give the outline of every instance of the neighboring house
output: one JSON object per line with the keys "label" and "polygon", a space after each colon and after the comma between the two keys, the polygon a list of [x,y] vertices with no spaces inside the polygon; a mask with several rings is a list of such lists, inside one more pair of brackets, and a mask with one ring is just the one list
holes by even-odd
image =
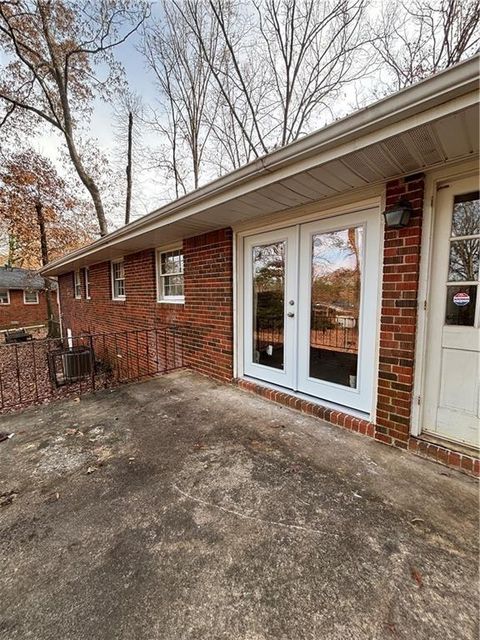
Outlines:
{"label": "neighboring house", "polygon": [[[0,330],[43,325],[47,325],[48,315],[45,290],[47,281],[35,271],[5,265],[0,267]],[[53,290],[51,295],[52,301],[52,311],[54,318],[58,319],[58,311],[56,283],[52,283]]]}
{"label": "neighboring house", "polygon": [[[480,242],[478,56],[355,113],[239,169],[50,264],[42,273],[59,277],[62,325],[75,333],[100,332],[177,324],[191,340],[189,367],[224,381],[235,379],[245,388],[389,444],[478,471],[480,311],[479,280],[479,246]],[[311,325],[318,305],[341,310],[346,319]]]}

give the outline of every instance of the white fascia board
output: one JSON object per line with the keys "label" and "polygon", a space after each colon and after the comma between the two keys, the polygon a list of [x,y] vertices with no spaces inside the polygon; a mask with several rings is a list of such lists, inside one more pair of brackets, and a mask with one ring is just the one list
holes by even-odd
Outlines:
{"label": "white fascia board", "polygon": [[456,112],[478,103],[478,68],[480,55],[415,85],[390,96],[284,147],[258,159],[182,197],[103,237],[89,245],[51,263],[40,272],[44,275],[57,275],[72,269],[68,267],[81,258],[91,264],[95,262],[94,255],[98,250],[112,247],[119,242],[131,239],[167,224],[171,224],[260,188],[381,141],[415,127]]}

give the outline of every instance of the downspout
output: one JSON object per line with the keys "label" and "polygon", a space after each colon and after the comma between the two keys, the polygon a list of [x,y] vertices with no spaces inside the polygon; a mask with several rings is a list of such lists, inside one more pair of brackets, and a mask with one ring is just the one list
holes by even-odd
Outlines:
{"label": "downspout", "polygon": [[52,277],[46,276],[41,276],[46,280],[53,284],[55,283],[57,284],[56,293],[56,302],[58,310],[59,325],[60,333],[60,338],[63,338],[63,328],[62,315],[60,298],[59,291],[59,285],[58,280]]}
{"label": "downspout", "polygon": [[61,307],[60,290],[58,279],[57,280],[57,303],[59,318],[59,320],[60,338],[63,339],[63,316]]}

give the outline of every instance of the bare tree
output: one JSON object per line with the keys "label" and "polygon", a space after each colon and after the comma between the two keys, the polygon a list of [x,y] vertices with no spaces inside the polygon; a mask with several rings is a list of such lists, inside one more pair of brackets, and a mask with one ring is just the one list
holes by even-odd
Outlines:
{"label": "bare tree", "polygon": [[387,90],[398,89],[455,63],[473,52],[479,43],[478,27],[480,0],[400,0],[379,3],[380,13],[365,0],[255,0],[245,3],[238,0],[162,0],[162,19],[145,28],[143,50],[160,90],[160,107],[152,113],[151,121],[164,138],[161,165],[174,180],[176,197],[199,185],[204,177],[224,173],[281,146],[291,143],[339,114],[339,100],[343,100],[348,85],[370,94],[378,92],[364,77],[374,70],[388,74]]}
{"label": "bare tree", "polygon": [[[199,21],[197,3],[193,0],[186,0],[182,5],[187,19],[199,42],[225,104],[230,111],[231,117],[253,156],[265,153],[275,147],[289,143],[318,125],[320,114],[332,106],[342,87],[360,76],[366,70],[363,62],[368,36],[363,27],[366,0],[258,0],[254,1],[255,13],[242,16],[245,24],[243,31],[239,28],[238,15],[229,3],[219,0],[208,0],[211,11],[218,23],[225,50],[226,61],[220,66],[210,59]],[[230,142],[222,139],[221,143],[225,148]]]}
{"label": "bare tree", "polygon": [[[228,102],[224,100],[222,95],[217,92],[217,107],[213,116],[208,111],[206,116],[211,126],[212,132],[212,142],[215,151],[206,155],[205,164],[213,167],[217,174],[222,175],[248,162],[258,155],[255,148],[248,142],[253,138],[252,124],[246,109],[241,109],[239,105],[239,97],[235,95],[235,89],[227,76],[223,90],[228,92],[229,98]],[[235,112],[240,120],[240,126],[237,121],[230,105],[235,104]],[[245,130],[249,136],[243,135]]]}
{"label": "bare tree", "polygon": [[125,200],[124,223],[129,224],[131,217],[134,176],[138,173],[143,156],[142,134],[144,107],[141,97],[130,91],[126,90],[121,92],[118,102],[114,106],[113,122],[116,146],[114,153],[116,165],[121,166],[122,178],[125,177]]}
{"label": "bare tree", "polygon": [[[208,107],[214,122],[216,115],[217,104],[211,91],[211,70],[206,58],[215,64],[218,56],[218,27],[205,8],[205,2],[196,2],[196,14],[198,18],[198,27],[202,33],[202,42],[205,52],[199,46],[199,42],[185,18],[181,6],[170,0],[164,0],[162,4],[162,13],[159,19],[151,22],[145,29],[142,50],[156,80],[160,95],[160,113],[155,113],[151,121],[157,130],[169,140],[171,149],[171,166],[175,182],[176,196],[180,195],[180,191],[185,191],[189,182],[194,189],[199,186],[202,164],[212,126],[204,116]],[[187,173],[192,177],[190,182],[186,177],[182,159],[187,161]]]}
{"label": "bare tree", "polygon": [[132,182],[132,156],[133,134],[133,112],[129,110],[128,116],[127,139],[127,163],[126,170],[127,184],[126,193],[125,216],[125,225],[129,224],[130,220],[131,206]]}
{"label": "bare tree", "polygon": [[361,59],[369,38],[362,25],[367,2],[363,0],[339,0],[320,2],[316,0],[257,0],[255,5],[257,10],[260,29],[270,65],[273,82],[272,100],[278,123],[274,130],[276,144],[283,146],[294,140],[311,129],[311,121],[318,121],[320,114],[333,105],[342,87],[365,74],[365,66]]}
{"label": "bare tree", "polygon": [[[202,17],[197,0],[184,0],[181,5],[185,19],[198,42],[199,49],[207,63],[223,104],[228,109],[235,128],[239,130],[250,154],[257,157],[261,154],[269,151],[264,139],[264,127],[262,121],[262,110],[256,97],[258,88],[261,92],[268,82],[266,77],[261,53],[258,48],[258,28],[255,35],[256,25],[231,2],[220,0],[207,0],[207,6],[212,17],[218,25],[222,40],[222,54],[216,61],[210,54],[202,29]],[[178,0],[171,0],[179,7]],[[262,101],[262,107],[266,108],[266,103]]]}
{"label": "bare tree", "polygon": [[396,0],[382,5],[382,13],[373,27],[375,37],[373,43],[381,62],[387,73],[385,92],[399,90],[432,74],[447,68],[475,53],[480,43],[479,23],[480,19],[480,0],[413,0],[407,3]]}
{"label": "bare tree", "polygon": [[0,0],[0,46],[8,59],[0,84],[0,105],[4,105],[4,113],[0,115],[0,126],[4,126],[18,114],[32,116],[32,127],[46,122],[64,136],[70,158],[81,181],[88,191],[94,203],[101,235],[107,234],[107,224],[100,191],[79,151],[78,144],[78,128],[88,117],[92,99],[95,94],[109,96],[122,82],[121,68],[113,57],[113,49],[122,43],[143,24],[148,12],[144,3],[132,3],[128,0],[82,0],[67,2],[59,0]]}
{"label": "bare tree", "polygon": [[[237,168],[259,156],[267,149],[263,142],[263,137],[267,135],[275,125],[269,98],[272,86],[267,67],[264,63],[262,55],[258,47],[259,39],[255,33],[255,25],[248,20],[242,19],[241,15],[232,14],[231,21],[236,26],[230,28],[230,38],[239,58],[238,67],[244,80],[240,86],[235,74],[231,67],[230,53],[226,51],[223,61],[224,69],[217,69],[217,81],[212,84],[212,91],[218,95],[214,102],[218,107],[213,115],[208,110],[206,115],[212,127],[212,139],[215,151],[208,154],[207,163],[217,168],[218,173],[223,174],[234,168]],[[258,138],[258,131],[262,132],[262,144]]]}
{"label": "bare tree", "polygon": [[198,186],[202,175],[222,174],[268,152],[275,147],[287,144],[319,125],[323,112],[331,108],[344,85],[357,79],[365,70],[364,55],[368,39],[364,26],[365,0],[254,0],[247,4],[231,0],[163,0],[161,19],[145,28],[143,51],[160,89],[160,107],[152,115],[151,121],[167,143],[168,156],[162,155],[161,164],[174,179],[176,197]]}

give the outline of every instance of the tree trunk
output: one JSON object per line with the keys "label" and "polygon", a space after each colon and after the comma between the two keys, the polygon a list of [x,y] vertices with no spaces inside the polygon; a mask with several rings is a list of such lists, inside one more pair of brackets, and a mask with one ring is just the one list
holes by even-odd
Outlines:
{"label": "tree trunk", "polygon": [[[39,230],[41,249],[41,256],[42,266],[46,266],[48,262],[48,249],[43,211],[43,207],[40,201],[36,201],[35,207],[37,218],[37,222]],[[45,292],[48,318],[48,330],[47,337],[51,338],[56,336],[56,327],[55,327],[52,304],[50,283],[47,279]]]}
{"label": "tree trunk", "polygon": [[58,122],[58,127],[64,134],[70,157],[80,179],[91,195],[97,215],[101,237],[108,233],[106,219],[101,198],[100,192],[94,180],[87,172],[82,162],[75,143],[73,134],[74,130],[73,120],[70,109],[70,104],[67,89],[67,77],[65,74],[68,67],[63,68],[57,57],[55,42],[51,34],[47,14],[47,5],[39,1],[37,5],[42,21],[42,27],[50,55],[53,68],[53,75],[58,91],[58,95],[63,117],[63,123]]}
{"label": "tree trunk", "polygon": [[107,223],[101,198],[99,189],[93,179],[88,175],[78,154],[72,137],[67,131],[63,131],[65,136],[70,156],[78,175],[90,194],[92,198],[97,216],[101,236],[107,235],[108,231]]}
{"label": "tree trunk", "polygon": [[132,141],[133,119],[133,115],[131,110],[128,115],[128,132],[127,155],[127,165],[126,169],[127,179],[126,204],[125,211],[125,225],[129,224],[130,220],[131,205],[132,185]]}
{"label": "tree trunk", "polygon": [[8,237],[8,254],[7,263],[9,266],[13,266],[15,264],[16,260],[16,241],[15,237],[10,234]]}
{"label": "tree trunk", "polygon": [[42,266],[46,266],[48,262],[48,248],[46,236],[45,225],[43,211],[43,207],[41,202],[37,201],[35,205],[36,212],[37,218],[37,222],[39,229],[41,249],[41,254]]}

